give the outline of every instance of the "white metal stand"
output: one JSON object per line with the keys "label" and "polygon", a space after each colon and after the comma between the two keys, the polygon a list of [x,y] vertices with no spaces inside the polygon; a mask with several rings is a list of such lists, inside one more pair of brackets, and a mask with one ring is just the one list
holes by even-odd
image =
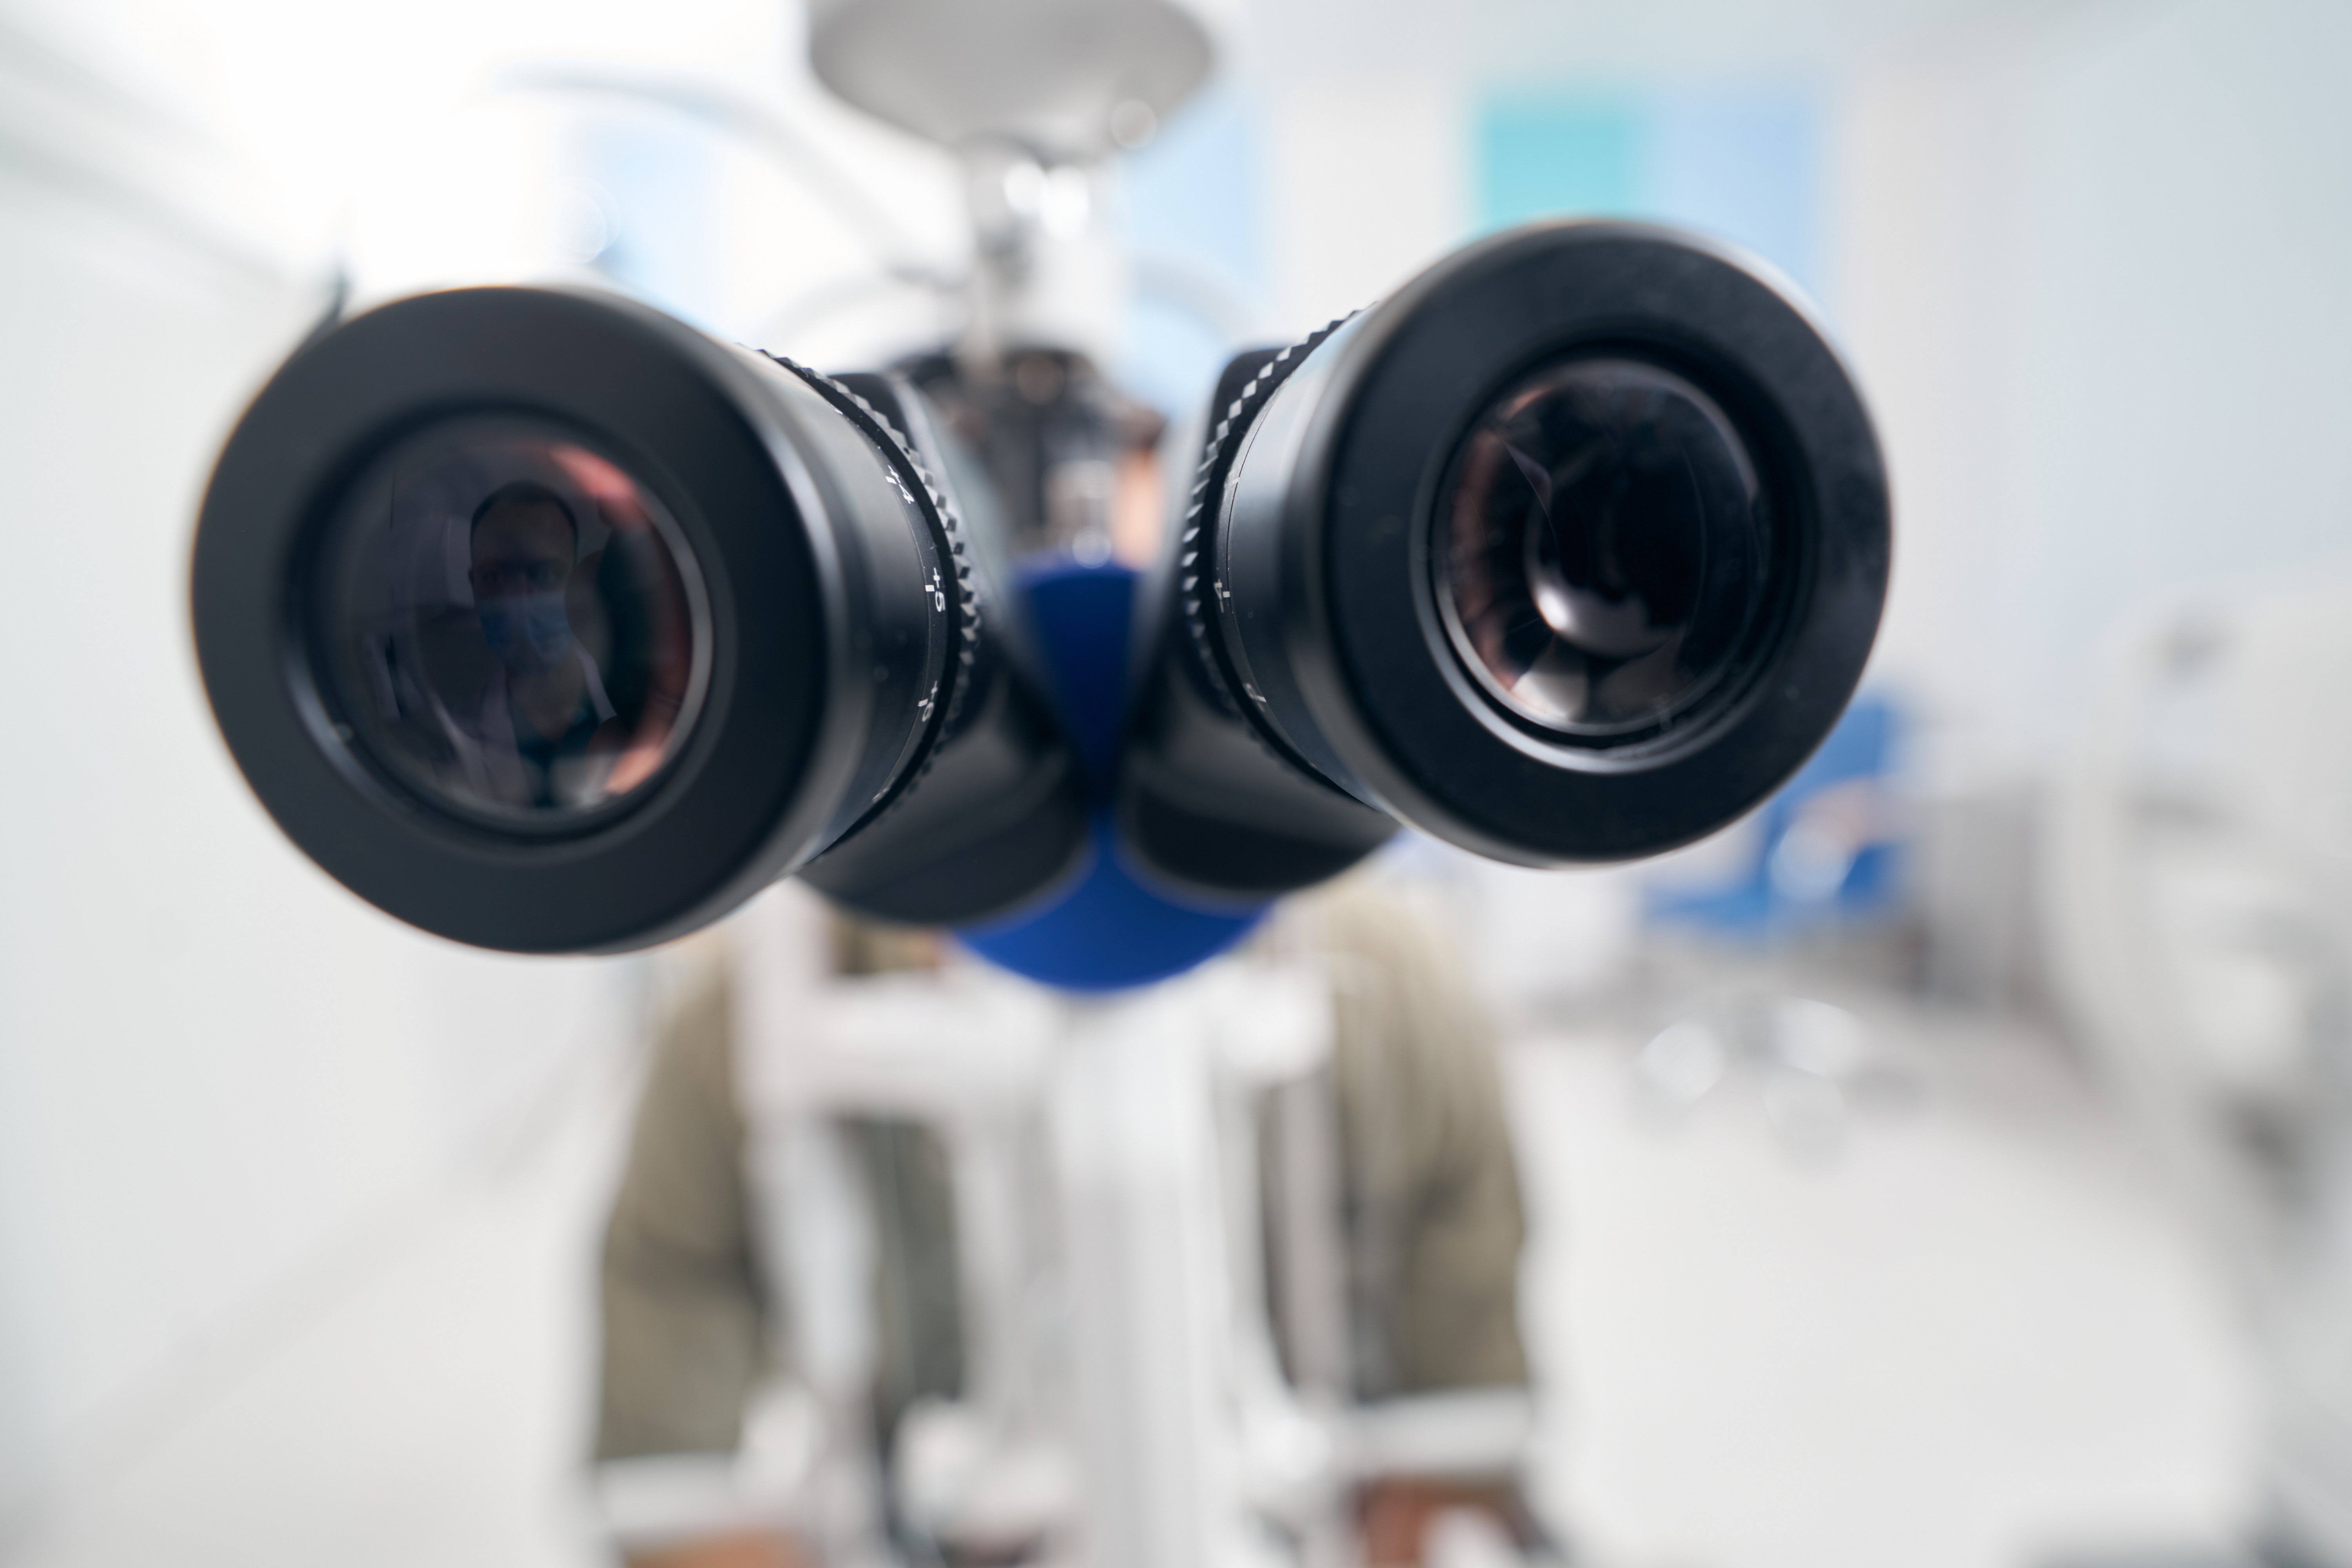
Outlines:
{"label": "white metal stand", "polygon": [[1311,1074],[1329,1052],[1328,992],[1311,971],[1227,961],[1147,993],[1093,1002],[1066,999],[977,966],[859,981],[828,981],[792,955],[821,952],[814,902],[789,889],[771,897],[738,934],[739,1090],[751,1131],[751,1178],[792,1335],[792,1363],[822,1421],[823,1438],[779,1508],[836,1563],[886,1559],[880,1486],[861,1404],[873,1374],[871,1226],[828,1118],[845,1112],[911,1116],[939,1129],[950,1152],[958,1212],[968,1339],[966,1398],[908,1416],[890,1478],[903,1512],[932,1537],[987,1550],[1042,1540],[1058,1559],[1128,1568],[1221,1568],[1335,1555],[1347,1446],[1334,1413],[1309,1411],[1278,1373],[1258,1279],[1258,1192],[1247,1113],[1261,1089]]}

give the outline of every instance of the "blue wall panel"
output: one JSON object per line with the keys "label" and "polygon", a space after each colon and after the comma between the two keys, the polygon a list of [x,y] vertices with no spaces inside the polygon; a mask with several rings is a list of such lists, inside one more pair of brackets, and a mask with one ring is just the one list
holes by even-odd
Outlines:
{"label": "blue wall panel", "polygon": [[1808,94],[1773,90],[1695,90],[1639,94],[1566,89],[1494,93],[1476,109],[1476,226],[1484,233],[1547,216],[1600,216],[1643,218],[1691,227],[1742,246],[1773,263],[1819,296],[1819,119]]}
{"label": "blue wall panel", "polygon": [[[1262,139],[1252,102],[1230,87],[1212,87],[1175,114],[1160,133],[1123,161],[1121,226],[1138,258],[1178,267],[1255,314],[1265,314],[1268,268],[1258,180]],[[1206,401],[1231,349],[1213,323],[1185,303],[1147,289],[1137,298],[1126,326],[1127,341],[1113,373],[1127,389],[1180,419]]]}

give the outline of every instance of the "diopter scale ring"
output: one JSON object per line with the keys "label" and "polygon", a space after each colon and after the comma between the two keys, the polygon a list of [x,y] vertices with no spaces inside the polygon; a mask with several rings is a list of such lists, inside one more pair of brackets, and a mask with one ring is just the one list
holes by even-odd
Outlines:
{"label": "diopter scale ring", "polygon": [[1240,682],[1219,637],[1212,633],[1207,589],[1223,590],[1202,558],[1211,553],[1217,516],[1222,513],[1222,500],[1246,436],[1276,393],[1324,341],[1360,312],[1352,312],[1336,319],[1297,342],[1276,351],[1235,394],[1208,435],[1190,494],[1178,547],[1178,589],[1187,636],[1204,682],[1216,703],[1258,743],[1287,765],[1319,780],[1323,775],[1246,708],[1235,694]]}
{"label": "diopter scale ring", "polygon": [[924,703],[925,731],[920,763],[893,785],[843,833],[845,837],[892,813],[928,773],[938,752],[938,741],[960,713],[971,687],[982,632],[982,599],[971,568],[961,521],[943,488],[933,479],[908,438],[865,397],[842,383],[780,354],[764,355],[802,380],[871,439],[895,467],[934,532],[934,541],[952,573],[958,649],[947,673],[948,690],[943,700],[936,686]]}

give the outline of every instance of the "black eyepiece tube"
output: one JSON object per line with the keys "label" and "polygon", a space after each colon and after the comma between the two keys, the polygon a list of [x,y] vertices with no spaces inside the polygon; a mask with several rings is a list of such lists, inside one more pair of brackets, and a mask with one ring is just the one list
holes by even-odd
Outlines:
{"label": "black eyepiece tube", "polygon": [[919,411],[763,356],[723,346],[656,311],[608,295],[524,289],[476,289],[418,296],[362,315],[305,345],[265,387],[231,437],[206,491],[195,542],[192,592],[199,664],[221,730],[248,782],[296,845],[354,892],[404,921],[463,942],[521,952],[613,951],[659,942],[703,924],[778,878],[805,868],[839,900],[887,918],[944,922],[996,914],[1055,882],[1085,855],[1086,815],[1076,766],[1031,679],[1003,648],[1002,613],[916,435]]}
{"label": "black eyepiece tube", "polygon": [[1786,780],[1831,731],[1861,676],[1883,607],[1891,550],[1887,481],[1870,421],[1850,376],[1803,308],[1755,266],[1706,243],[1647,226],[1586,221],[1523,227],[1455,253],[1382,303],[1291,349],[1237,359],[1219,387],[1192,503],[1166,559],[1119,787],[1118,819],[1127,847],[1148,875],[1192,896],[1256,900],[1321,879],[1376,847],[1401,822],[1486,857],[1533,866],[1628,859],[1681,846],[1731,822]]}

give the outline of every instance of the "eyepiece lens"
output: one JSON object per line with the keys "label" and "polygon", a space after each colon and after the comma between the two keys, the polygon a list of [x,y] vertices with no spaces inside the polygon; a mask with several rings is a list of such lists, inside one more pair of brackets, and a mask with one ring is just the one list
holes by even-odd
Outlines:
{"label": "eyepiece lens", "polygon": [[1553,364],[1522,378],[1492,402],[1458,450],[1437,507],[1433,553],[1441,613],[1464,666],[1509,710],[1550,731],[1602,742],[1651,733],[1697,705],[1736,662],[1757,613],[1768,564],[1769,522],[1754,465],[1733,423],[1704,392],[1671,371],[1629,359],[1588,357]]}
{"label": "eyepiece lens", "polygon": [[526,833],[571,829],[644,794],[680,751],[695,721],[710,658],[699,574],[673,520],[647,487],[579,441],[513,422],[446,425],[409,442],[375,466],[331,520],[322,552],[316,636],[337,718],[377,765],[429,804],[464,818]]}

